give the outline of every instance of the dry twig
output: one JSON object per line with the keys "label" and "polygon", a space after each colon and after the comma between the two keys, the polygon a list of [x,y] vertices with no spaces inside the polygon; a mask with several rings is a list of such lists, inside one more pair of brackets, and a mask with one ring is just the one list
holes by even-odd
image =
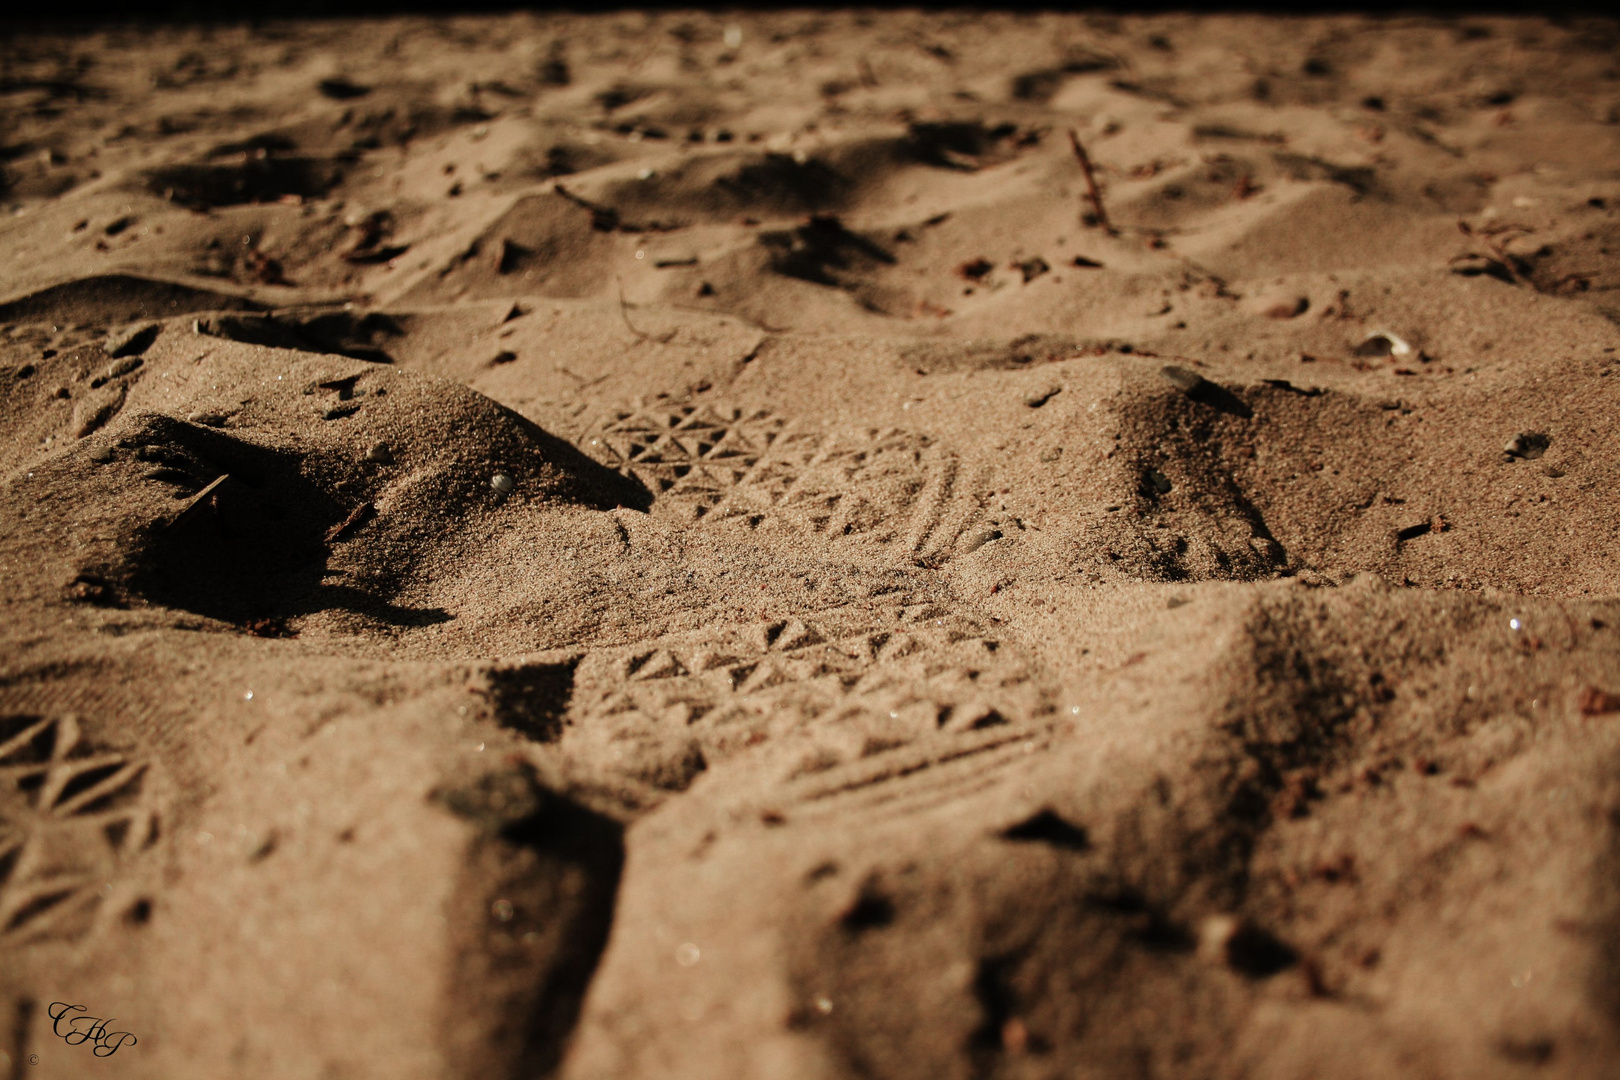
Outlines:
{"label": "dry twig", "polygon": [[1108,220],[1090,159],[1081,142],[1076,131],[1071,128],[1068,133],[1073,151],[1081,167],[1088,191],[1088,198],[1098,225],[1111,234],[1115,231]]}
{"label": "dry twig", "polygon": [[659,335],[654,335],[643,331],[635,327],[628,316],[629,304],[625,299],[622,278],[616,278],[618,286],[618,294],[621,316],[625,324],[632,334],[640,341],[652,340],[665,345],[674,338],[676,331],[671,330]]}

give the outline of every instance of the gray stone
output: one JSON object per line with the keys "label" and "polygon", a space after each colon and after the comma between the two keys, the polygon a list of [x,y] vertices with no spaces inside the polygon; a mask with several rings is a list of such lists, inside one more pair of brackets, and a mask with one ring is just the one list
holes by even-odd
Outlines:
{"label": "gray stone", "polygon": [[1186,368],[1174,365],[1167,365],[1161,368],[1160,374],[1178,389],[1185,393],[1190,393],[1199,388],[1205,381],[1203,377],[1197,373]]}
{"label": "gray stone", "polygon": [[992,529],[986,529],[976,534],[967,541],[963,549],[965,553],[971,553],[991,542],[1002,538],[1003,534],[1000,530]]}

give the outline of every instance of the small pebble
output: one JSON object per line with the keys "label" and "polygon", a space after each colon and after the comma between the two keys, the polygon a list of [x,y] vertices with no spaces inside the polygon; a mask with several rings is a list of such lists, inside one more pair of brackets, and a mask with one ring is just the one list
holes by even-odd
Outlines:
{"label": "small pebble", "polygon": [[515,488],[515,481],[509,476],[503,473],[497,473],[491,478],[490,485],[496,494],[503,497],[510,494]]}
{"label": "small pebble", "polygon": [[1001,539],[1003,535],[1001,531],[993,529],[988,529],[975,534],[964,546],[964,553],[971,553],[993,541]]}
{"label": "small pebble", "polygon": [[92,453],[91,460],[98,464],[106,464],[112,462],[115,458],[113,447],[107,446],[98,449]]}
{"label": "small pebble", "polygon": [[1025,284],[1050,271],[1050,265],[1042,258],[1036,257],[1031,259],[1014,263],[1015,268],[1021,271]]}
{"label": "small pebble", "polygon": [[1530,432],[1522,432],[1515,435],[1503,448],[1503,452],[1510,456],[1529,460],[1541,457],[1551,444],[1551,438],[1545,434]]}
{"label": "small pebble", "polygon": [[1186,393],[1191,393],[1203,384],[1204,380],[1202,376],[1191,370],[1175,365],[1166,365],[1161,370],[1161,375],[1178,389]]}
{"label": "small pebble", "polygon": [[1252,314],[1279,320],[1294,318],[1304,313],[1309,307],[1309,299],[1302,295],[1290,293],[1266,293],[1252,299],[1247,306]]}
{"label": "small pebble", "polygon": [[373,444],[366,452],[365,459],[370,462],[381,464],[392,464],[394,460],[391,449],[386,442],[380,441]]}

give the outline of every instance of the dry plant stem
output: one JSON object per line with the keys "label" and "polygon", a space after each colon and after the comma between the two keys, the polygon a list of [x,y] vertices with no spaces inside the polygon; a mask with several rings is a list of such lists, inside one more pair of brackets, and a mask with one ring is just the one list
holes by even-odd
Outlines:
{"label": "dry plant stem", "polygon": [[625,298],[623,289],[622,278],[617,278],[619,306],[621,317],[629,330],[639,341],[654,340],[661,344],[668,343],[674,336],[675,331],[671,330],[661,335],[653,335],[636,328],[628,317],[629,306]]}
{"label": "dry plant stem", "polygon": [[1111,234],[1115,231],[1108,220],[1090,159],[1075,130],[1071,128],[1068,133],[1072,148],[1081,168],[1087,187],[1088,198],[1098,225]]}

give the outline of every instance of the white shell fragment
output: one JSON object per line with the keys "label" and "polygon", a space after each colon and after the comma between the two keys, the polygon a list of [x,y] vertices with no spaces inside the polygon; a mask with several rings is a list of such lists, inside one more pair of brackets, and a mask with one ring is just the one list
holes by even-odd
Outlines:
{"label": "white shell fragment", "polygon": [[509,476],[503,473],[497,473],[491,478],[490,485],[496,494],[503,497],[510,494],[515,488],[515,481]]}
{"label": "white shell fragment", "polygon": [[1354,351],[1357,356],[1378,357],[1405,357],[1414,354],[1414,348],[1404,339],[1390,331],[1379,331],[1368,336],[1357,345]]}

